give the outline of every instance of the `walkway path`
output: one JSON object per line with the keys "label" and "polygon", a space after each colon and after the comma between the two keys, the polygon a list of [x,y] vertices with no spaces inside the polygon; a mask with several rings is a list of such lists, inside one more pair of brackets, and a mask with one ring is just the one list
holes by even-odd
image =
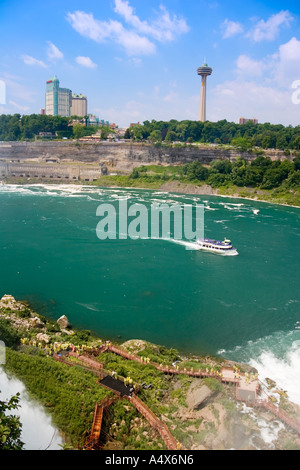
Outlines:
{"label": "walkway path", "polygon": [[[257,395],[259,388],[259,379],[249,377],[249,374],[238,374],[231,368],[222,368],[219,374],[202,370],[189,370],[172,367],[163,366],[152,362],[148,363],[164,373],[173,374],[183,374],[194,377],[214,377],[226,383],[236,383],[236,400],[247,402],[250,406],[263,407],[267,409],[292,428],[300,435],[300,423],[283,410],[272,403],[271,398],[267,395],[267,400],[260,400]],[[130,360],[134,360],[144,364],[144,362],[141,357],[130,354],[115,346],[111,343],[106,343],[106,349]]]}
{"label": "walkway path", "polygon": [[85,447],[86,450],[90,450],[94,449],[98,447],[100,443],[100,438],[103,420],[103,415],[105,408],[107,408],[119,398],[115,397],[110,399],[105,399],[100,403],[95,405],[95,409],[92,427],[90,435],[86,442]]}
{"label": "walkway path", "polygon": [[[198,378],[211,377],[216,378],[223,383],[236,383],[236,399],[245,402],[250,406],[263,407],[274,414],[280,419],[300,434],[300,423],[283,410],[273,404],[268,396],[266,400],[258,399],[259,382],[257,377],[252,378],[247,374],[238,374],[234,369],[223,367],[220,372],[211,372],[208,370],[193,370],[181,369],[178,367],[170,367],[158,364],[150,361],[146,362],[140,357],[129,353],[115,346],[110,342],[108,342],[93,352],[97,355],[99,355],[106,351],[110,351],[123,357],[129,360],[133,360],[144,364],[148,364],[165,373],[170,374],[182,374]],[[169,450],[175,450],[179,448],[177,443],[167,427],[134,393],[130,394],[130,389],[122,383],[122,389],[123,393],[112,386],[111,381],[116,381],[105,374],[102,364],[83,354],[80,355],[75,352],[69,352],[69,355],[73,356],[79,359],[89,367],[106,377],[109,383],[102,380],[104,385],[120,397],[123,396],[128,399],[147,420],[153,428],[157,429],[167,446]],[[97,411],[97,422],[102,422],[101,411]],[[67,363],[66,358],[57,359]],[[95,423],[95,430],[97,427]]]}
{"label": "walkway path", "polygon": [[151,426],[159,432],[166,445],[169,450],[176,450],[180,448],[179,443],[175,439],[169,430],[165,423],[162,422],[147,406],[147,405],[134,394],[132,394],[132,397],[127,397],[129,400],[143,416],[144,416]]}

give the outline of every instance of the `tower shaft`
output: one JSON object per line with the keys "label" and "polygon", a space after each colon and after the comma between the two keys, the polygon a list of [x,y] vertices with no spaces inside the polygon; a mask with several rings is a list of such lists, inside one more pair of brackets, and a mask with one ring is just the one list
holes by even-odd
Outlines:
{"label": "tower shaft", "polygon": [[199,121],[205,122],[206,120],[206,81],[207,77],[206,75],[202,75],[201,86],[200,109],[199,107]]}
{"label": "tower shaft", "polygon": [[206,120],[206,90],[207,76],[211,75],[212,73],[212,68],[208,67],[207,63],[202,65],[202,66],[197,69],[197,73],[201,76],[201,93],[200,100],[199,117],[199,121],[205,122]]}

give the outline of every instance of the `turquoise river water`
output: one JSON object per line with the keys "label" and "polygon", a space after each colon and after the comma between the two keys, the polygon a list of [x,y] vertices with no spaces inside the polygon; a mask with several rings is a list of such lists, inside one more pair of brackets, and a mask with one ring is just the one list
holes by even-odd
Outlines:
{"label": "turquoise river water", "polygon": [[[37,312],[57,319],[64,313],[74,327],[92,330],[101,337],[121,341],[138,338],[178,349],[180,352],[220,354],[227,358],[252,364],[258,369],[262,377],[270,376],[283,388],[288,391],[290,399],[300,404],[300,300],[299,277],[300,255],[300,209],[252,201],[211,196],[183,195],[136,189],[106,189],[82,186],[36,185],[0,185],[0,295],[10,294],[19,300],[27,300]],[[153,202],[173,204],[190,204],[203,203],[205,207],[205,236],[218,239],[230,238],[239,252],[239,256],[220,256],[186,248],[191,246],[189,242],[159,239],[100,240],[96,235],[96,228],[100,219],[96,215],[98,204],[109,203],[118,207],[119,200],[125,198],[128,203],[143,203],[148,209]]]}

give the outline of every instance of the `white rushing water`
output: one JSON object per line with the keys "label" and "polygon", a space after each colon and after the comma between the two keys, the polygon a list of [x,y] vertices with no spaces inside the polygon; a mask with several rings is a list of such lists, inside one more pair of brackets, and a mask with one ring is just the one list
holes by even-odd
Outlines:
{"label": "white rushing water", "polygon": [[275,381],[278,387],[287,392],[289,399],[300,406],[300,341],[295,341],[287,351],[284,357],[278,357],[270,350],[263,351],[257,358],[251,359],[249,363],[258,370],[260,379],[263,383],[267,377]]}
{"label": "white rushing water", "polygon": [[57,429],[52,425],[50,417],[45,412],[41,406],[29,398],[26,393],[25,387],[22,382],[14,378],[9,378],[0,367],[0,399],[3,401],[7,401],[18,392],[20,393],[20,408],[8,412],[9,414],[19,416],[22,427],[21,441],[24,443],[24,450],[61,450],[61,445],[63,445],[63,441]]}
{"label": "white rushing water", "polygon": [[269,378],[276,382],[276,387],[287,392],[288,399],[294,403],[300,406],[300,331],[297,324],[294,331],[286,332],[278,332],[266,337],[254,341],[250,341],[244,346],[239,346],[231,351],[219,351],[220,354],[227,358],[242,362],[247,363],[257,369],[260,381],[266,384],[266,378]]}

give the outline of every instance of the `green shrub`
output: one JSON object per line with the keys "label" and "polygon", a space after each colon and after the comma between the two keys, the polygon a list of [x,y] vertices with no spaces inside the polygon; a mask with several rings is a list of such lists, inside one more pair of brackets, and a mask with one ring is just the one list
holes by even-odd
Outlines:
{"label": "green shrub", "polygon": [[0,340],[4,342],[7,348],[8,347],[15,347],[20,344],[21,335],[12,327],[9,321],[5,319],[0,317]]}

